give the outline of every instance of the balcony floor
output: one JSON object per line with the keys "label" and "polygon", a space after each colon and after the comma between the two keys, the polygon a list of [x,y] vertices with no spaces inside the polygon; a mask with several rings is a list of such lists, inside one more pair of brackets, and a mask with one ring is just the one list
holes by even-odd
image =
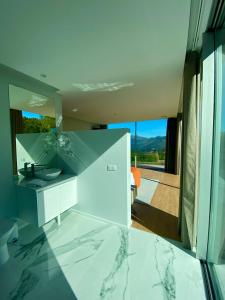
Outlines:
{"label": "balcony floor", "polygon": [[142,230],[152,232],[164,237],[180,241],[180,237],[177,230],[178,226],[179,206],[180,176],[166,173],[162,172],[153,171],[148,169],[140,169],[141,175],[143,178],[152,179],[156,179],[160,181],[159,185],[157,187],[152,199],[149,199],[149,205],[138,203],[140,202],[135,202],[133,206],[134,213],[135,217],[133,218],[132,227]]}

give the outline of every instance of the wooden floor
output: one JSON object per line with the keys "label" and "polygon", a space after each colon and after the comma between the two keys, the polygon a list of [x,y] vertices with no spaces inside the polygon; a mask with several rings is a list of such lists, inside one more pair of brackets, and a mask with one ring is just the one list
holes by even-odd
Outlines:
{"label": "wooden floor", "polygon": [[180,187],[179,189],[180,180],[179,176],[166,173],[160,172],[144,169],[140,169],[141,174],[143,178],[152,179],[158,179],[160,182],[155,192],[151,201],[149,201],[149,205],[143,204],[139,202],[135,202],[132,207],[133,213],[133,218],[132,227],[142,230],[147,231],[153,232],[161,236],[172,239],[180,241],[180,237],[177,230],[178,226],[179,204],[179,197]]}

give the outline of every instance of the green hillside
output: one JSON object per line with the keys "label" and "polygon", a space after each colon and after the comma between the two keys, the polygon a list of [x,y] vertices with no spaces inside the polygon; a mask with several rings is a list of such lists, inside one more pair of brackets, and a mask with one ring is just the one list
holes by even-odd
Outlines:
{"label": "green hillside", "polygon": [[154,151],[161,152],[163,151],[164,153],[166,146],[166,137],[158,136],[159,137],[148,138],[137,136],[136,145],[136,149],[135,146],[135,137],[133,136],[131,136],[131,150],[137,152],[150,152]]}

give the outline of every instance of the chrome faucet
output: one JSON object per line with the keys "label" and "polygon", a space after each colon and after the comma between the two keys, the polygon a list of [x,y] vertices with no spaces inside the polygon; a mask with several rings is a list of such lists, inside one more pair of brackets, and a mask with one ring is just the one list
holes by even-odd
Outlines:
{"label": "chrome faucet", "polygon": [[28,165],[32,164],[28,162],[25,162],[24,165],[24,171],[26,179],[28,176]]}
{"label": "chrome faucet", "polygon": [[[35,167],[37,166],[44,167],[47,165],[34,163],[26,162],[24,164],[24,170],[25,176],[26,178],[30,177],[34,177],[35,175]],[[30,167],[28,171],[28,166],[31,165],[31,169]]]}
{"label": "chrome faucet", "polygon": [[43,167],[47,166],[43,164],[32,163],[31,166],[31,176],[34,177],[35,177],[35,166]]}
{"label": "chrome faucet", "polygon": [[28,162],[25,162],[24,165],[24,169],[27,169],[27,166],[32,163]]}

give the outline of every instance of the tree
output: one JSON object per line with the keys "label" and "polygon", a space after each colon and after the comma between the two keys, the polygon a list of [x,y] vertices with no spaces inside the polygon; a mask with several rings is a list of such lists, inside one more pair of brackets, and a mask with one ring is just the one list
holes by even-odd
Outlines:
{"label": "tree", "polygon": [[35,118],[31,118],[23,117],[23,132],[26,133],[35,133],[46,132],[50,132],[56,126],[55,123],[55,118],[47,117],[49,116],[45,116],[40,119]]}

